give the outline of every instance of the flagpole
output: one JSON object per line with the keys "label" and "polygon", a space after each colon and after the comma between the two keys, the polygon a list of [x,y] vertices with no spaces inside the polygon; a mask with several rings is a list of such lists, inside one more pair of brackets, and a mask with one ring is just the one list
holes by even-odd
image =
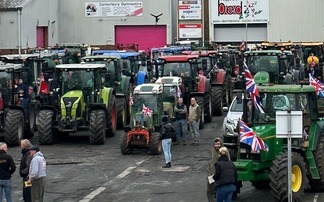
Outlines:
{"label": "flagpole", "polygon": [[[245,42],[247,45],[248,39],[248,27],[247,18],[247,14],[245,14],[245,19],[246,23],[245,24],[246,28],[245,26],[246,30],[246,36],[244,37],[246,37],[245,41],[247,42]],[[248,1],[247,0],[245,1],[246,5],[246,12],[248,8],[247,6],[247,3]]]}

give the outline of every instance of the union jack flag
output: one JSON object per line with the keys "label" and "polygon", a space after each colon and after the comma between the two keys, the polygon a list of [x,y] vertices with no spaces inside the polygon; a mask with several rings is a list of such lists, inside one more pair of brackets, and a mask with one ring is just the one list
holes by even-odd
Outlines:
{"label": "union jack flag", "polygon": [[245,51],[246,47],[245,41],[243,40],[240,46],[240,50],[243,51]]}
{"label": "union jack flag", "polygon": [[268,151],[269,148],[267,144],[259,137],[255,134],[253,130],[246,125],[241,119],[240,122],[240,142],[251,146],[252,151],[256,152],[261,150]]}
{"label": "union jack flag", "polygon": [[259,91],[254,81],[252,74],[249,70],[248,66],[246,64],[245,58],[243,64],[244,66],[245,73],[246,85],[246,89],[249,94],[250,94],[252,101],[254,105],[260,113],[264,113],[263,107],[261,102],[261,98],[259,94]]}
{"label": "union jack flag", "polygon": [[314,77],[310,74],[309,75],[309,79],[310,85],[314,86],[316,91],[316,94],[321,97],[324,97],[324,86],[322,82],[316,78]]}
{"label": "union jack flag", "polygon": [[135,103],[134,102],[132,94],[130,94],[129,103],[130,107],[131,106]]}
{"label": "union jack flag", "polygon": [[143,106],[142,111],[143,115],[148,116],[152,116],[153,114],[153,110],[152,110],[145,106],[145,104],[143,104]]}

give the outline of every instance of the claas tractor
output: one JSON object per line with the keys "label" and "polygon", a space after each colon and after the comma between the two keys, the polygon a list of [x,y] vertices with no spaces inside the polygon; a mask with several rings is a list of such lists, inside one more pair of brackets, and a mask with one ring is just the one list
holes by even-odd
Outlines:
{"label": "claas tractor", "polygon": [[158,60],[154,61],[156,78],[160,77],[169,76],[176,76],[181,77],[183,83],[180,88],[184,102],[189,107],[191,97],[195,97],[202,110],[202,116],[200,120],[200,130],[204,127],[205,122],[207,123],[212,121],[212,115],[211,88],[210,79],[203,75],[201,64],[199,61],[199,55],[174,55],[170,56],[161,56]]}
{"label": "claas tractor", "polygon": [[117,117],[117,129],[121,129],[129,122],[130,118],[130,113],[129,98],[133,91],[133,86],[131,81],[132,77],[122,74],[122,68],[121,57],[118,55],[92,55],[88,56],[82,58],[81,61],[87,64],[105,64],[107,71],[105,75],[105,82],[104,86],[107,87],[114,88],[116,93]]}
{"label": "claas tractor", "polygon": [[[21,79],[25,80],[24,84],[25,84],[27,89],[30,85],[27,81],[28,73],[25,68],[22,67],[22,64],[15,64],[8,63],[0,65],[0,131],[3,132],[4,141],[10,146],[16,146],[20,145],[20,139],[28,138],[32,136],[34,131],[35,115],[36,114],[32,113],[34,109],[30,105],[30,99],[25,109],[23,103],[24,90],[19,87],[18,80]],[[28,91],[28,95],[30,96],[30,91]]]}
{"label": "claas tractor", "polygon": [[160,133],[162,118],[164,114],[163,109],[163,100],[162,98],[163,88],[161,84],[143,84],[137,86],[134,90],[131,106],[131,121],[129,126],[125,128],[125,132],[121,136],[120,145],[121,153],[125,155],[126,154],[131,154],[134,148],[147,148],[152,155],[156,155],[160,154],[162,150],[160,141],[161,135]]}
{"label": "claas tractor", "polygon": [[[240,142],[239,134],[231,137],[231,141],[223,143],[229,150],[238,172],[238,178],[239,182],[246,181],[250,181],[256,189],[270,188],[275,201],[287,201],[288,193],[288,164],[287,139],[281,138],[276,138],[276,111],[302,111],[303,137],[292,139],[292,165],[291,169],[292,175],[292,193],[293,201],[302,201],[303,192],[309,184],[312,190],[323,190],[324,186],[324,163],[323,159],[324,151],[324,121],[321,117],[323,116],[323,98],[317,97],[315,87],[311,86],[293,85],[263,85],[258,87],[264,112],[263,114],[255,108],[253,104],[251,108],[248,107],[248,96],[243,92],[238,93],[238,97],[243,104],[244,114],[248,114],[249,109],[250,111],[248,118],[244,120],[257,136],[263,140],[268,146],[268,151],[262,150],[253,151],[251,146]],[[238,182],[237,191],[238,193],[241,185]]]}
{"label": "claas tractor", "polygon": [[39,140],[40,144],[53,144],[55,135],[67,136],[70,133],[74,133],[81,130],[89,130],[90,144],[105,144],[106,136],[114,136],[116,131],[116,119],[117,115],[116,112],[115,93],[114,89],[105,87],[104,85],[105,81],[106,67],[104,64],[62,64],[56,66],[55,70],[58,75],[59,81],[59,87],[52,90],[57,93],[58,93],[59,101],[56,105],[42,105],[38,117],[38,124]]}

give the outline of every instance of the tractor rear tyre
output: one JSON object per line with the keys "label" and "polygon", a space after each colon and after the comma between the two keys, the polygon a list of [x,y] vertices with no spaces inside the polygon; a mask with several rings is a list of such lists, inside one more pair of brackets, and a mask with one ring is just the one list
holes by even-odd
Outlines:
{"label": "tractor rear tyre", "polygon": [[212,115],[215,116],[222,116],[223,114],[223,91],[222,86],[212,86],[211,88],[212,98]]}
{"label": "tractor rear tyre", "polygon": [[120,140],[120,146],[121,152],[123,155],[127,155],[132,153],[132,149],[130,147],[129,143],[127,141],[128,137],[128,133],[126,132],[122,134]]}
{"label": "tractor rear tyre", "polygon": [[10,146],[17,146],[20,144],[20,140],[24,138],[24,115],[22,111],[21,110],[11,109],[7,112],[5,119],[4,134],[4,139],[7,145]]}
{"label": "tractor rear tyre", "polygon": [[117,124],[117,109],[116,104],[115,95],[111,95],[109,100],[108,109],[108,114],[106,115],[107,119],[107,124],[106,135],[110,137],[111,137],[115,136],[116,132]]}
{"label": "tractor rear tyre", "polygon": [[124,129],[122,128],[126,125],[127,119],[127,110],[126,101],[125,97],[119,97],[116,99],[117,105],[116,103],[117,107],[117,129]]}
{"label": "tractor rear tyre", "polygon": [[105,143],[106,133],[106,115],[104,110],[103,109],[100,109],[96,110],[91,110],[90,115],[89,129],[90,131],[90,144],[103,144]]}
{"label": "tractor rear tyre", "polygon": [[208,91],[208,93],[205,93],[204,96],[204,114],[205,118],[204,119],[206,123],[208,123],[212,122],[212,110],[211,106],[212,107],[211,95]]}
{"label": "tractor rear tyre", "polygon": [[160,133],[156,132],[154,132],[150,135],[149,146],[149,151],[150,151],[152,155],[157,155],[161,154],[162,150],[162,144],[161,146],[160,135],[161,137]]}
{"label": "tractor rear tyre", "polygon": [[324,137],[322,133],[321,135],[315,151],[313,151],[313,153],[316,165],[318,169],[318,174],[319,172],[320,179],[316,180],[310,179],[310,184],[313,190],[317,191],[321,191],[324,190]]}
{"label": "tractor rear tyre", "polygon": [[[287,191],[288,183],[287,181],[288,177],[288,173],[287,169],[288,165],[288,152],[281,152],[273,162],[272,166],[270,169],[270,182],[271,192],[274,197],[277,201],[288,201],[288,189]],[[296,152],[292,152],[292,195],[293,201],[302,201],[302,197],[307,184],[308,184],[308,180],[306,176],[307,171],[306,168],[306,164],[303,158],[300,154]]]}
{"label": "tractor rear tyre", "polygon": [[54,143],[54,139],[53,135],[52,124],[53,120],[54,112],[50,110],[41,110],[39,113],[38,118],[38,122],[37,120],[38,125],[39,143],[42,145],[49,145]]}
{"label": "tractor rear tyre", "polygon": [[201,107],[201,114],[199,126],[199,129],[203,129],[204,128],[205,120],[205,111],[204,102],[204,98],[200,96],[199,97],[195,97],[196,99],[197,104]]}

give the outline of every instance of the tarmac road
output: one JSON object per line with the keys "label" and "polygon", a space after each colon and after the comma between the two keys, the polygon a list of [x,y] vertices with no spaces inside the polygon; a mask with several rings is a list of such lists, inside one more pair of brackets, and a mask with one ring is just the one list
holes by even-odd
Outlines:
{"label": "tarmac road", "polygon": [[[206,168],[210,155],[210,149],[214,138],[220,135],[222,121],[224,117],[213,117],[213,122],[205,125],[205,128],[201,131],[201,140],[199,146],[184,145],[175,145],[172,149],[172,168],[168,169],[161,169],[164,164],[164,158],[163,154],[154,157],[144,150],[135,150],[133,155],[122,155],[120,151],[119,142],[119,137],[124,131],[118,131],[116,136],[111,138],[106,139],[106,145],[90,145],[86,132],[71,135],[65,139],[59,141],[56,145],[41,146],[41,150],[44,154],[47,160],[47,178],[45,200],[47,202],[145,202],[153,201],[156,202],[194,202],[207,201],[206,194]],[[236,201],[243,202],[251,202],[257,201],[270,202],[274,201],[269,190],[257,190],[252,187],[249,182],[245,182],[241,191],[241,193]],[[17,170],[12,178],[13,188],[13,201],[22,201],[22,182]],[[305,193],[304,201],[311,202],[324,201],[323,193]],[[8,153],[13,156],[18,168],[20,156],[20,147],[9,148]],[[31,140],[32,143],[37,144],[38,142],[37,133]]]}

